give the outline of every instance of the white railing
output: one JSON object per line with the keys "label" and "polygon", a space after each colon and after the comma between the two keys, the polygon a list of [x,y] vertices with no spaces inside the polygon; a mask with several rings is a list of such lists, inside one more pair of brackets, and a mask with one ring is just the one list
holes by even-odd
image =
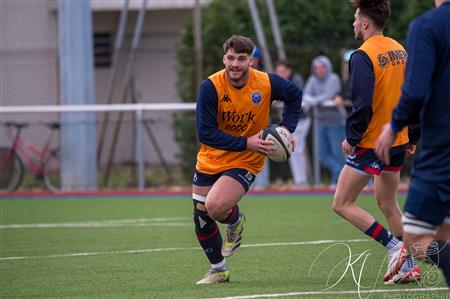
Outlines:
{"label": "white railing", "polygon": [[55,113],[78,112],[97,112],[134,111],[136,115],[136,136],[137,164],[138,186],[141,191],[145,188],[145,180],[144,173],[145,159],[144,134],[143,111],[195,111],[196,103],[140,103],[138,104],[113,104],[107,105],[103,104],[97,105],[50,105],[20,106],[0,106],[0,119],[2,114],[25,113],[41,113],[46,112]]}

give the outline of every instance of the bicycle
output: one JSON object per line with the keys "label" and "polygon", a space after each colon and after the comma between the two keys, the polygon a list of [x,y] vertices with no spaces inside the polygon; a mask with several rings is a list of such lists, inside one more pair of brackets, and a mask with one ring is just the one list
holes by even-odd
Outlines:
{"label": "bicycle", "polygon": [[[24,174],[24,160],[28,167],[35,175],[37,179],[42,180],[47,189],[52,192],[56,192],[61,190],[60,177],[60,170],[59,147],[51,148],[52,138],[59,129],[60,125],[54,122],[45,124],[50,130],[48,137],[42,148],[36,146],[22,138],[21,133],[24,128],[28,127],[29,123],[6,122],[2,125],[6,127],[12,141],[9,147],[0,147],[0,193],[10,193],[16,191],[22,182]],[[15,134],[13,134],[13,128],[15,128]]]}

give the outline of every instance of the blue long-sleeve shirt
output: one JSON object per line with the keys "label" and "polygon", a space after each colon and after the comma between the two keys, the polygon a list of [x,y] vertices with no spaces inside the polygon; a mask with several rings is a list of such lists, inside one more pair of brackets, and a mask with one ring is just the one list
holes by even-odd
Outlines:
{"label": "blue long-sleeve shirt", "polygon": [[350,79],[352,88],[351,95],[353,108],[351,114],[347,117],[345,130],[347,142],[352,146],[356,146],[361,140],[368,127],[373,115],[372,104],[372,100],[375,81],[374,71],[372,63],[369,57],[362,51],[355,51],[352,55],[349,64]]}
{"label": "blue long-sleeve shirt", "polygon": [[422,149],[415,163],[413,175],[428,181],[441,184],[446,190],[450,201],[450,4],[448,2],[418,17],[411,23],[408,35],[407,46],[409,55],[406,70],[406,80],[402,88],[402,95],[398,105],[394,110],[391,125],[394,132],[400,131],[404,126],[420,122],[422,134]]}
{"label": "blue long-sleeve shirt", "polygon": [[[200,142],[209,146],[219,149],[233,151],[242,151],[246,149],[247,138],[242,136],[238,137],[225,133],[218,128],[217,118],[218,110],[218,98],[216,90],[212,82],[208,79],[203,81],[200,87],[198,98],[203,100],[197,100],[196,119],[198,137]],[[268,74],[271,87],[271,101],[283,101],[284,105],[281,122],[278,125],[285,126],[290,132],[294,132],[297,125],[301,109],[301,105],[302,91],[297,85],[290,81],[284,79],[278,75],[272,73]]]}

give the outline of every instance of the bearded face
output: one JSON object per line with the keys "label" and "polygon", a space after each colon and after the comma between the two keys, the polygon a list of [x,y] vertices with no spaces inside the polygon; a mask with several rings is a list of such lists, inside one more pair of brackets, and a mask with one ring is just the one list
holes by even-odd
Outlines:
{"label": "bearded face", "polygon": [[236,87],[240,87],[245,84],[249,77],[249,71],[252,64],[252,58],[246,53],[236,53],[233,49],[229,49],[223,58],[223,63],[224,63],[227,76],[228,79],[231,84]]}

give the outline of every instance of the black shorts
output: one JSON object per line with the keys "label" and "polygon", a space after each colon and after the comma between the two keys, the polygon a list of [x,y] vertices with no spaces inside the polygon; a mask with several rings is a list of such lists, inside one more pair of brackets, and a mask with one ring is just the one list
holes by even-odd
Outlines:
{"label": "black shorts", "polygon": [[207,174],[194,170],[194,174],[192,184],[199,186],[211,186],[223,175],[230,176],[236,180],[242,185],[247,193],[251,185],[255,180],[256,176],[252,173],[244,169],[240,168],[232,168],[220,173],[214,174],[213,175]]}
{"label": "black shorts", "polygon": [[433,234],[436,226],[445,223],[450,224],[450,195],[449,195],[446,187],[435,183],[426,181],[417,177],[412,177],[410,184],[408,194],[404,207],[404,218],[403,216],[404,231],[408,233],[419,234]]}
{"label": "black shorts", "polygon": [[345,164],[369,175],[379,175],[383,171],[400,172],[403,166],[406,150],[406,145],[402,145],[391,148],[390,155],[390,165],[385,165],[376,155],[373,148],[366,148],[356,147],[353,155],[349,155]]}

